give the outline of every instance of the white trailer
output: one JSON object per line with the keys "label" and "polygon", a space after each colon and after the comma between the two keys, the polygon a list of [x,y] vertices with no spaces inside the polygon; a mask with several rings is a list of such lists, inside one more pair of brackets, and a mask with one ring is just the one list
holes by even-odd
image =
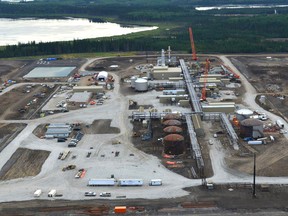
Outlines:
{"label": "white trailer", "polygon": [[284,128],[284,124],[281,120],[277,120],[276,123],[277,126],[282,129]]}
{"label": "white trailer", "polygon": [[54,189],[53,189],[49,191],[48,196],[49,197],[55,197],[57,191]]}
{"label": "white trailer", "polygon": [[162,179],[151,179],[150,183],[148,184],[151,186],[161,186],[162,184]]}
{"label": "white trailer", "polygon": [[37,189],[34,193],[34,197],[40,197],[41,193],[42,195],[42,190],[41,189]]}
{"label": "white trailer", "polygon": [[88,184],[88,186],[114,186],[115,184],[115,179],[113,178],[111,179],[89,179]]}
{"label": "white trailer", "polygon": [[143,180],[141,179],[119,179],[119,186],[142,186],[143,184]]}

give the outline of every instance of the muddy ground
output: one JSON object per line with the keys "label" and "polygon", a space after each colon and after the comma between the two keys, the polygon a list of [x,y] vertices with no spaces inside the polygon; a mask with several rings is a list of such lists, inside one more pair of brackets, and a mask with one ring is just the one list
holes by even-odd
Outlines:
{"label": "muddy ground", "polygon": [[25,128],[26,124],[0,124],[0,153],[18,134]]}
{"label": "muddy ground", "polygon": [[262,191],[259,185],[256,188],[256,198],[252,198],[252,194],[251,185],[227,185],[229,186],[216,185],[214,190],[208,190],[202,187],[185,188],[191,194],[180,198],[151,200],[139,199],[127,200],[129,199],[107,200],[84,200],[86,201],[51,200],[47,201],[43,200],[39,200],[16,202],[0,203],[0,210],[1,215],[39,215],[44,216],[51,215],[59,215],[63,216],[74,215],[92,215],[96,216],[109,215],[116,215],[113,211],[115,206],[127,206],[128,209],[126,215],[212,215],[216,216],[225,215],[247,215],[251,214],[256,215],[284,215],[288,213],[286,199],[288,188],[281,186],[270,186],[268,192]]}
{"label": "muddy ground", "polygon": [[288,88],[287,84],[288,76],[287,70],[288,64],[288,58],[284,57],[280,57],[274,56],[268,59],[266,56],[254,57],[240,56],[242,57],[231,57],[230,59],[234,65],[238,68],[251,83],[256,89],[259,94],[266,96],[267,100],[267,107],[264,107],[268,110],[272,110],[276,115],[283,115],[288,121],[288,111],[287,107],[288,103]]}
{"label": "muddy ground", "polygon": [[39,150],[34,150],[22,148],[18,148],[11,157],[2,168],[0,171],[0,180],[8,180],[17,178],[21,178],[29,176],[35,176],[40,173],[43,164],[48,157],[50,153],[51,152]]}
{"label": "muddy ground", "polygon": [[[54,92],[57,87],[57,85],[46,86],[36,85],[35,86],[31,85],[26,85],[16,88],[12,89],[12,90],[0,96],[1,103],[0,110],[0,119],[5,120],[13,119],[17,120],[21,120],[34,118],[38,118],[40,111],[36,112],[46,99]],[[40,96],[41,93],[44,96]]]}

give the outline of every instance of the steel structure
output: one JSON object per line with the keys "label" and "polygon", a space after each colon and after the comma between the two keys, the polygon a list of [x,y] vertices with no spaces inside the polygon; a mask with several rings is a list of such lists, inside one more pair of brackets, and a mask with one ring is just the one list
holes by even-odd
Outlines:
{"label": "steel structure", "polygon": [[200,113],[202,115],[203,113],[202,108],[200,103],[200,99],[197,97],[196,92],[193,86],[192,80],[186,65],[184,60],[182,59],[180,59],[180,63],[182,70],[186,83],[189,95],[193,108],[196,113]]}
{"label": "steel structure", "polygon": [[235,131],[233,127],[230,122],[225,113],[220,113],[220,118],[222,127],[224,127],[228,133],[229,139],[231,144],[235,150],[238,150],[239,149],[238,142],[238,136]]}
{"label": "steel structure", "polygon": [[193,36],[192,27],[189,27],[189,33],[191,46],[192,54],[192,60],[197,61],[196,49],[195,47],[194,38]]}
{"label": "steel structure", "polygon": [[200,176],[202,177],[204,173],[204,162],[201,151],[200,146],[197,139],[195,131],[193,125],[191,117],[191,115],[187,115],[186,113],[185,118],[186,118],[186,122],[188,129],[189,137],[190,135],[191,149],[193,158],[197,159],[196,160],[196,161]]}

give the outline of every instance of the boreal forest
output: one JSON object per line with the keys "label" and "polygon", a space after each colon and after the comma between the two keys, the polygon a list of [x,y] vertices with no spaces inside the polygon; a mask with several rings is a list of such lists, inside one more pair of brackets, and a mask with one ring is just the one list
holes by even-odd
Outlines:
{"label": "boreal forest", "polygon": [[[197,53],[282,53],[288,51],[288,7],[273,7],[273,5],[280,5],[287,4],[286,0],[171,0],[123,0],[119,1],[113,0],[36,0],[31,2],[9,3],[0,1],[0,18],[24,18],[28,17],[54,19],[63,19],[67,17],[86,18],[94,22],[112,22],[129,25],[159,26],[157,30],[112,37],[61,42],[36,43],[32,41],[27,44],[10,45],[0,48],[0,58],[47,55],[56,54],[111,52],[141,52],[158,51],[171,45],[174,51],[191,52],[188,29],[192,25]],[[229,4],[239,5],[256,4],[268,5],[272,7],[259,8],[217,9],[202,11],[194,8],[205,6],[219,6]]]}

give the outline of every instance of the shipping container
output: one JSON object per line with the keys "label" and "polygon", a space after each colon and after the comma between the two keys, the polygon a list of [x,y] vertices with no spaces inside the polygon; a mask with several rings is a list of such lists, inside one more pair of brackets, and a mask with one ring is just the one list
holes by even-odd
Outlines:
{"label": "shipping container", "polygon": [[122,213],[120,214],[126,213],[127,208],[125,207],[127,206],[115,206],[114,211],[114,213],[118,214],[116,213]]}
{"label": "shipping container", "polygon": [[252,141],[248,141],[248,144],[251,145],[258,145],[263,144],[265,143],[261,140],[256,140]]}

